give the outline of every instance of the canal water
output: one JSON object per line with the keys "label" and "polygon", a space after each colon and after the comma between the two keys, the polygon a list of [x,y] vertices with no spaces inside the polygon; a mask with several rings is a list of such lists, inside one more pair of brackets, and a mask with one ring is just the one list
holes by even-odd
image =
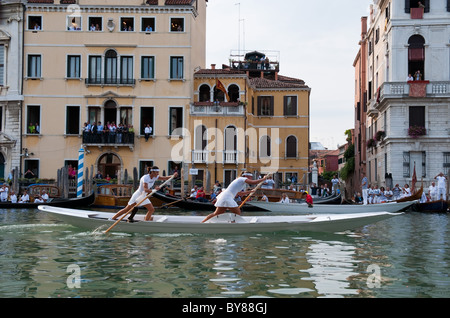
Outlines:
{"label": "canal water", "polygon": [[[233,235],[159,234],[148,235],[113,232],[107,235],[73,227],[63,223],[51,215],[35,210],[0,210],[0,298],[210,298],[219,297],[231,299],[260,297],[281,298],[367,298],[450,297],[450,224],[448,214],[424,214],[411,212],[349,232],[329,234],[309,233],[269,233]],[[182,213],[177,210],[165,209],[155,213]]]}

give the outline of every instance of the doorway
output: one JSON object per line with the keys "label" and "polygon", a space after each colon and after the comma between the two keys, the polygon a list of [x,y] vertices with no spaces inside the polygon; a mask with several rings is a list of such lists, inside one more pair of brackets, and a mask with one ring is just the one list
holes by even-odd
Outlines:
{"label": "doorway", "polygon": [[108,153],[103,155],[99,158],[98,165],[98,169],[102,174],[105,179],[109,174],[109,177],[113,179],[116,178],[119,173],[121,169],[121,163],[120,158],[116,155],[112,153]]}
{"label": "doorway", "polygon": [[111,125],[113,122],[116,123],[117,117],[117,104],[116,102],[112,100],[109,100],[105,102],[104,107],[104,123],[105,125],[109,122]]}

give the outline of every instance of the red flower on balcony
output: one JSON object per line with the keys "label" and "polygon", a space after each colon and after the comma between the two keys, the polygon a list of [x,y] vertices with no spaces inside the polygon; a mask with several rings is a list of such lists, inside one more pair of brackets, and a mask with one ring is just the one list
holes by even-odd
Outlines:
{"label": "red flower on balcony", "polygon": [[420,137],[421,136],[426,135],[426,128],[422,126],[410,126],[408,130],[408,134],[411,138],[415,139]]}

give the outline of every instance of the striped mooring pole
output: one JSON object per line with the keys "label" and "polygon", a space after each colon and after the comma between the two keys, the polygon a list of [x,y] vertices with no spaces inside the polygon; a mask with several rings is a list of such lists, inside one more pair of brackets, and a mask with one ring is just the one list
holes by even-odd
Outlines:
{"label": "striped mooring pole", "polygon": [[83,180],[84,160],[84,149],[82,148],[79,149],[78,169],[77,189],[77,196],[78,198],[82,197],[83,191]]}

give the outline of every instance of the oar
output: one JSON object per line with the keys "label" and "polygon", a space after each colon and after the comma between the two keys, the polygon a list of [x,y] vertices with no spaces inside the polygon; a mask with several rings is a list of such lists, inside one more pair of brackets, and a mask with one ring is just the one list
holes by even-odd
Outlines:
{"label": "oar", "polygon": [[[260,187],[264,182],[260,182],[251,192],[239,206],[240,209],[246,202]],[[268,175],[267,173],[267,177],[272,174],[273,173],[269,173]]]}
{"label": "oar", "polygon": [[[104,232],[104,234],[108,233],[111,229],[117,225],[122,219],[130,213],[133,209],[129,209],[131,210],[127,212],[110,227]],[[139,202],[134,206],[137,207],[143,202],[150,197],[159,190],[155,189],[145,197]],[[162,188],[172,180],[175,176],[176,175],[172,175],[169,179],[167,179],[164,183],[159,186],[159,188]]]}
{"label": "oar", "polygon": [[167,208],[167,207],[177,203],[186,199],[187,198],[182,198],[182,199],[169,203],[167,203],[161,206],[160,208]]}

